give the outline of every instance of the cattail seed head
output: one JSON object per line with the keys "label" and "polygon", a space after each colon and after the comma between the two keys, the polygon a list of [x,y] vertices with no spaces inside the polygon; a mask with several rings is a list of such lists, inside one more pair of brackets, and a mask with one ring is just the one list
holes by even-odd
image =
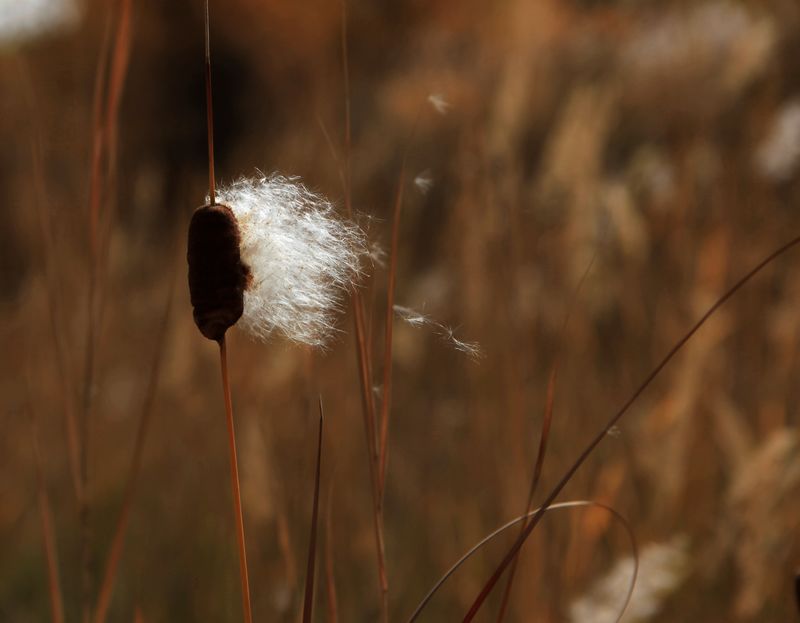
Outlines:
{"label": "cattail seed head", "polygon": [[261,340],[277,333],[293,341],[313,346],[323,346],[335,330],[335,316],[342,308],[341,302],[346,291],[353,287],[360,273],[361,258],[367,254],[364,234],[358,227],[337,217],[332,203],[308,189],[295,178],[259,175],[256,179],[243,178],[226,187],[218,188],[216,196],[223,205],[205,206],[195,212],[189,232],[189,281],[195,320],[203,335],[214,340],[220,340],[227,329],[238,321],[242,329]]}
{"label": "cattail seed head", "polygon": [[194,319],[202,335],[211,340],[220,341],[224,336],[225,332],[239,320],[244,310],[243,293],[250,280],[250,269],[241,261],[240,250],[241,238],[237,222],[231,209],[227,205],[204,205],[194,212],[189,228],[187,257],[189,268],[189,287]]}

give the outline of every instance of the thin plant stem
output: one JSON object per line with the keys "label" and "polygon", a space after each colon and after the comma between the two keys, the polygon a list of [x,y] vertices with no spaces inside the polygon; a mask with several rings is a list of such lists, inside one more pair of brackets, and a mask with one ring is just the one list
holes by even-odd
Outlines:
{"label": "thin plant stem", "polygon": [[227,425],[230,456],[231,479],[234,507],[234,513],[236,521],[236,531],[239,554],[240,570],[244,619],[245,623],[252,623],[252,612],[246,554],[244,527],[236,446],[231,394],[228,376],[227,351],[225,336],[219,340],[220,362]]}
{"label": "thin plant stem", "polygon": [[[533,502],[542,473],[552,421],[555,397],[555,393],[561,350],[564,346],[567,327],[580,292],[593,266],[597,254],[595,250],[574,291],[561,328],[557,349],[548,379],[546,398],[538,449],[524,514],[526,518],[533,506]],[[501,623],[504,619],[510,601],[512,588],[519,559],[519,554],[514,559],[509,570],[508,577],[497,619],[497,623]],[[527,524],[527,519],[520,524],[520,534],[524,531]]]}
{"label": "thin plant stem", "polygon": [[[363,413],[364,417],[373,508],[373,523],[375,535],[379,586],[380,590],[380,621],[388,622],[388,581],[385,562],[385,550],[383,528],[383,512],[378,478],[379,462],[376,428],[374,399],[371,385],[372,369],[365,328],[365,315],[362,298],[357,289],[352,296]],[[346,210],[349,217],[353,217],[352,196],[351,147],[351,126],[349,73],[347,39],[347,9],[346,0],[342,0],[342,56],[345,108],[345,122],[343,168],[344,189]]]}
{"label": "thin plant stem", "polygon": [[92,587],[90,509],[90,499],[88,467],[89,461],[89,426],[93,401],[96,334],[98,321],[97,288],[100,254],[100,213],[103,197],[103,158],[106,140],[104,124],[103,94],[106,90],[106,75],[110,55],[112,18],[110,12],[107,19],[96,75],[93,102],[92,147],[89,186],[89,256],[87,282],[85,353],[81,408],[79,424],[79,458],[80,496],[78,502],[78,510],[80,530],[81,592],[81,620],[85,623],[91,621],[91,599]]}
{"label": "thin plant stem", "polygon": [[174,276],[168,293],[156,339],[156,347],[154,353],[135,441],[134,448],[120,511],[108,555],[95,611],[95,623],[105,623],[111,600],[117,570],[122,554],[127,527],[141,469],[146,438],[152,416],[165,346],[174,289]]}
{"label": "thin plant stem", "polygon": [[388,454],[388,435],[392,386],[392,358],[394,305],[399,239],[400,219],[405,181],[406,161],[404,157],[400,172],[394,205],[388,277],[385,327],[383,392],[380,417],[380,443],[379,454],[380,460],[379,483],[379,491],[382,499],[385,489],[385,483]]}
{"label": "thin plant stem", "polygon": [[70,367],[67,362],[66,347],[64,343],[64,333],[60,321],[61,317],[58,287],[59,283],[54,255],[56,246],[52,210],[47,194],[44,180],[43,143],[41,124],[37,101],[30,78],[30,72],[24,59],[19,57],[20,81],[33,119],[34,135],[31,142],[33,174],[39,230],[44,247],[43,260],[50,325],[53,341],[56,367],[58,372],[70,470],[75,496],[78,501],[81,497],[78,428]]}
{"label": "thin plant stem", "polygon": [[323,432],[324,418],[321,395],[319,401],[319,425],[315,477],[309,545],[303,613],[303,623],[310,623],[312,619],[316,568],[316,558],[318,527],[319,500]]}
{"label": "thin plant stem", "polygon": [[325,556],[326,578],[326,619],[328,623],[338,623],[338,601],[335,583],[334,570],[332,515],[333,485],[331,481],[328,491],[325,515]]}
{"label": "thin plant stem", "polygon": [[64,609],[59,570],[55,531],[51,507],[45,481],[43,463],[38,440],[38,425],[34,410],[30,402],[29,390],[26,383],[26,392],[28,396],[28,410],[30,417],[32,442],[36,471],[38,505],[39,507],[44,547],[47,561],[48,585],[50,600],[52,623],[64,623]]}
{"label": "thin plant stem", "polygon": [[[541,475],[548,442],[553,410],[555,390],[558,367],[558,362],[554,362],[548,380],[545,410],[541,430],[539,443],[534,470],[528,494],[524,516],[526,519],[520,523],[520,533],[524,531],[527,523],[527,517],[532,507],[533,501]],[[502,623],[510,603],[511,593],[516,571],[519,561],[519,555],[516,555],[510,567],[507,581],[497,618],[497,623]]]}
{"label": "thin plant stem", "polygon": [[207,109],[207,136],[209,176],[209,193],[210,205],[215,205],[215,189],[214,150],[213,123],[212,88],[211,74],[210,37],[209,2],[206,0],[205,5],[205,89]]}
{"label": "thin plant stem", "polygon": [[402,208],[408,157],[415,138],[417,128],[422,115],[423,107],[421,106],[416,116],[408,141],[404,150],[394,202],[388,275],[385,326],[383,382],[383,393],[380,416],[379,459],[379,493],[382,504],[385,491],[385,483],[388,458],[388,435],[391,407],[392,385],[392,361],[393,343],[394,301],[396,285],[397,261],[399,250],[399,241],[400,219]]}

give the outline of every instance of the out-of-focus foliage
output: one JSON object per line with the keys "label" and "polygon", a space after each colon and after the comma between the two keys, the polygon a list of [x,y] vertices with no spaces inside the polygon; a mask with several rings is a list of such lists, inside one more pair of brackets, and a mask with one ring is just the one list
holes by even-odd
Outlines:
{"label": "out-of-focus foliage", "polygon": [[[392,620],[403,620],[445,569],[483,535],[524,510],[550,369],[560,361],[553,422],[542,487],[551,487],[593,434],[705,308],[756,261],[800,230],[800,7],[792,0],[743,1],[411,0],[390,3],[353,0],[347,6],[354,208],[372,243],[388,250],[395,189],[404,150],[410,146],[399,250],[396,304],[429,317],[437,324],[396,322],[391,434],[386,497],[386,543]],[[0,426],[0,620],[47,620],[49,609],[28,411],[36,412],[44,473],[53,508],[68,620],[78,620],[81,570],[77,505],[71,483],[63,414],[88,396],[91,565],[96,585],[118,512],[163,306],[174,273],[177,284],[153,420],[109,620],[130,621],[138,607],[145,621],[239,621],[239,593],[217,352],[193,327],[185,280],[185,233],[190,215],[207,194],[201,1],[134,2],[130,61],[120,112],[115,184],[101,199],[105,240],[92,388],[84,393],[93,87],[112,5],[96,0],[76,4],[77,16],[63,25],[0,40],[0,187],[4,192],[0,233]],[[669,366],[573,480],[563,497],[596,498],[629,518],[643,547],[687,535],[681,579],[657,605],[652,621],[790,621],[793,573],[799,562],[800,254],[776,263],[732,300]],[[278,339],[264,346],[233,330],[230,351],[255,615],[259,621],[293,621],[300,609],[316,437],[316,396],[322,394],[326,414],[323,507],[332,552],[341,621],[376,621],[378,598],[369,486],[351,317],[328,352],[309,351]],[[344,92],[340,3],[325,0],[211,2],[218,177],[227,183],[258,168],[297,176],[342,206]],[[628,553],[625,534],[602,513],[578,511],[546,518],[520,560],[509,620],[557,621]],[[459,571],[430,605],[426,620],[451,621],[463,615],[504,549],[497,542]],[[376,380],[381,378],[386,271],[378,246],[361,289],[371,315]],[[477,359],[452,348],[441,327],[482,350]],[[592,259],[592,269],[577,296],[576,285]],[[324,613],[325,581],[320,581],[318,613]]]}

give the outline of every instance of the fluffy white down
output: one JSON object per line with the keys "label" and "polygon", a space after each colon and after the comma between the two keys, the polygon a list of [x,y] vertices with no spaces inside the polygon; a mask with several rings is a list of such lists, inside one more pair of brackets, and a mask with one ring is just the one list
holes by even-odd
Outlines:
{"label": "fluffy white down", "polygon": [[323,346],[335,330],[335,316],[342,308],[342,297],[353,286],[360,273],[360,260],[366,251],[365,236],[358,227],[338,218],[331,203],[323,197],[309,190],[295,178],[288,178],[273,174],[252,179],[243,178],[217,191],[217,201],[230,207],[236,217],[241,233],[241,258],[251,269],[252,283],[244,294],[244,311],[238,325],[257,339],[266,339],[276,331],[293,341],[314,346]]}

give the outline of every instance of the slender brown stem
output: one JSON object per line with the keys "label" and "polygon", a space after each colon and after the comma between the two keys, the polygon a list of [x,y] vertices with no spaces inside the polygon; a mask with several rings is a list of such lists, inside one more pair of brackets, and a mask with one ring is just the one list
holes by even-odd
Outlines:
{"label": "slender brown stem", "polygon": [[332,512],[333,486],[331,481],[328,491],[325,516],[325,536],[326,580],[326,611],[328,623],[338,623],[338,601],[335,583],[334,570],[333,536],[332,521]]}
{"label": "slender brown stem", "polygon": [[225,336],[219,340],[221,371],[226,415],[230,456],[231,478],[238,548],[239,552],[240,572],[242,588],[243,612],[245,623],[252,623],[252,614],[248,573],[247,566],[243,516],[242,510],[240,486],[231,395],[228,374],[227,353]]}
{"label": "slender brown stem", "polygon": [[[556,352],[548,380],[545,406],[538,449],[524,514],[526,518],[532,508],[533,502],[541,476],[552,422],[556,384],[560,359],[560,352],[564,345],[567,326],[581,290],[593,266],[597,251],[595,250],[580,279],[574,291],[565,316],[561,329]],[[510,600],[512,588],[519,559],[518,555],[512,560],[503,597],[497,619],[497,623],[502,623],[506,614]],[[520,534],[524,531],[527,524],[527,519],[520,524]]]}
{"label": "slender brown stem", "polygon": [[81,590],[81,620],[86,623],[91,620],[92,572],[91,565],[91,531],[89,523],[90,499],[88,468],[89,460],[89,435],[94,386],[94,374],[98,304],[97,283],[100,271],[99,265],[101,252],[100,229],[100,212],[104,196],[103,161],[106,144],[103,97],[106,92],[108,65],[111,47],[112,16],[109,12],[104,32],[104,36],[97,68],[93,98],[92,147],[89,186],[89,251],[86,325],[84,370],[80,418],[78,423],[79,441],[79,462],[80,496],[78,502],[78,510],[80,530]]}
{"label": "slender brown stem", "polygon": [[205,89],[207,108],[207,133],[209,176],[209,193],[210,205],[216,205],[215,194],[214,148],[213,129],[212,83],[211,78],[210,38],[209,1],[206,0],[205,5]]}
{"label": "slender brown stem", "polygon": [[151,366],[140,419],[137,430],[133,453],[129,470],[122,503],[108,555],[95,611],[95,623],[104,623],[108,613],[118,566],[122,555],[126,531],[141,469],[146,438],[153,412],[168,328],[173,296],[174,280],[170,285],[156,340],[156,346]]}
{"label": "slender brown stem", "polygon": [[380,460],[379,483],[379,491],[382,498],[385,488],[385,481],[388,456],[388,434],[391,403],[392,381],[392,359],[394,304],[399,239],[400,219],[405,178],[406,161],[404,157],[399,177],[393,214],[392,233],[388,276],[385,327],[383,392],[380,417],[380,443],[379,454]]}
{"label": "slender brown stem", "polygon": [[[528,494],[524,516],[526,517],[531,509],[538,484],[540,480],[549,437],[549,431],[551,426],[558,366],[557,360],[551,370],[548,382],[545,410],[541,431],[538,450],[533,474]],[[511,564],[503,597],[496,621],[502,623],[510,603],[511,593],[519,558],[517,554]],[[527,519],[520,523],[520,533],[525,530]]]}
{"label": "slender brown stem", "polygon": [[[386,572],[383,527],[383,512],[378,480],[379,460],[376,433],[375,408],[372,390],[372,368],[365,327],[365,313],[361,294],[356,290],[352,295],[363,413],[364,417],[373,507],[373,523],[375,535],[380,597],[381,621],[388,622],[388,580]],[[352,218],[353,214],[352,199],[352,181],[350,160],[351,152],[351,126],[350,103],[349,72],[347,42],[347,11],[346,0],[342,0],[342,58],[345,106],[345,125],[343,163],[345,203],[347,215]]]}
{"label": "slender brown stem", "polygon": [[416,131],[424,109],[420,105],[408,141],[404,150],[395,197],[391,235],[391,244],[387,285],[387,293],[385,327],[383,383],[383,395],[380,414],[379,461],[379,494],[382,502],[385,489],[385,482],[388,457],[388,431],[391,408],[394,301],[397,267],[397,261],[399,250],[399,238],[400,220],[408,157],[416,135]]}
{"label": "slender brown stem", "polygon": [[303,617],[303,623],[311,623],[313,612],[314,589],[316,569],[316,557],[318,525],[320,480],[324,418],[322,400],[320,395],[319,400],[319,424],[314,491],[312,509],[312,514],[307,565]]}
{"label": "slender brown stem", "polygon": [[[53,518],[45,481],[43,463],[38,441],[38,426],[35,414],[28,395],[32,442],[36,469],[37,493],[45,553],[47,560],[48,584],[50,599],[52,623],[64,623],[64,609],[61,588],[55,532]],[[26,393],[28,393],[26,384]]]}
{"label": "slender brown stem", "polygon": [[34,135],[31,142],[33,174],[39,230],[44,247],[43,260],[50,325],[52,334],[56,366],[58,373],[70,470],[74,490],[77,500],[81,499],[81,483],[80,479],[78,425],[76,415],[71,370],[68,364],[63,330],[60,321],[59,278],[56,271],[55,250],[56,246],[52,210],[47,193],[44,178],[42,127],[35,94],[30,78],[30,73],[24,58],[19,57],[20,81],[23,86],[23,93],[30,110],[34,128]]}
{"label": "slender brown stem", "polygon": [[111,14],[109,13],[105,27],[103,41],[96,71],[93,97],[92,144],[89,185],[89,236],[91,259],[94,263],[99,252],[99,217],[102,195],[102,168],[103,148],[105,143],[104,130],[104,117],[103,96],[106,86],[107,67],[109,62],[111,38]]}
{"label": "slender brown stem", "polygon": [[352,206],[350,193],[351,185],[351,170],[350,163],[351,141],[350,87],[349,82],[349,71],[347,33],[347,0],[342,0],[341,39],[341,44],[344,90],[344,94],[345,116],[344,121],[345,125],[344,136],[344,166],[343,164],[345,187],[345,197],[346,209],[349,217],[352,217]]}

